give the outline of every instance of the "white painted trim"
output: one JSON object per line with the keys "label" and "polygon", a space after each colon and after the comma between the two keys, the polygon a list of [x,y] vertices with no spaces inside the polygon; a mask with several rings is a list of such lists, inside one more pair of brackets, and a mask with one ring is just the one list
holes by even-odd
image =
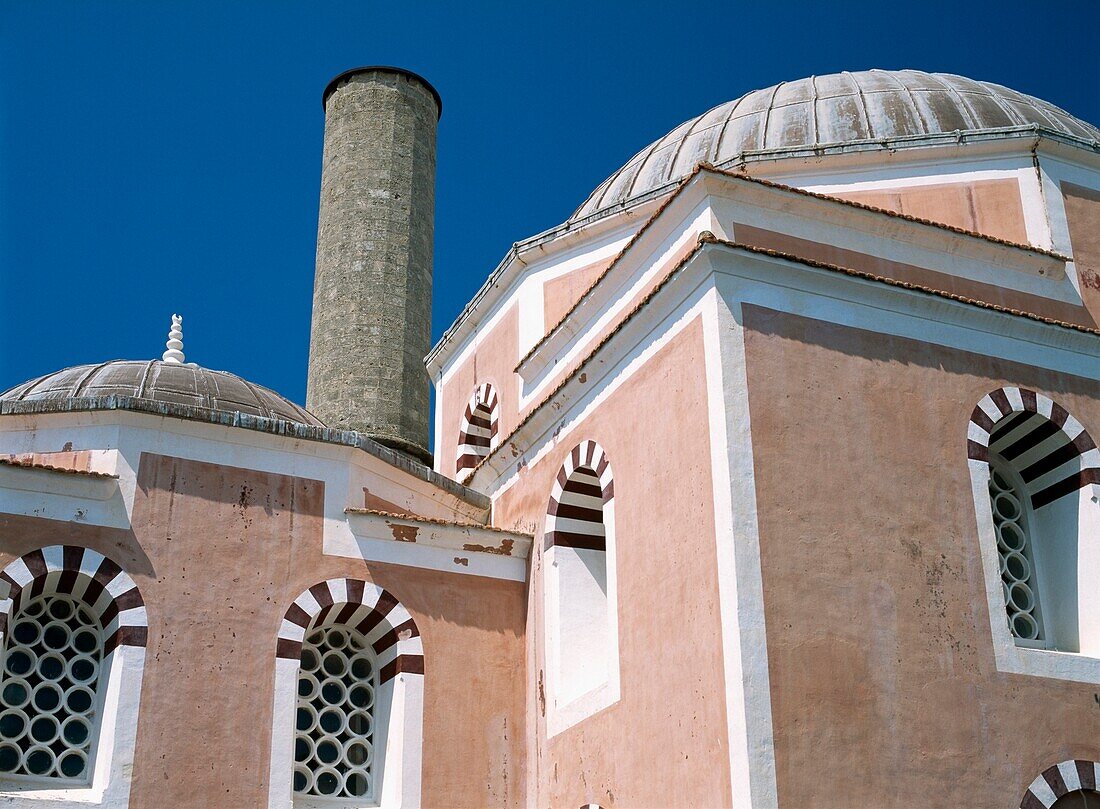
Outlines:
{"label": "white painted trim", "polygon": [[778,806],[770,685],[755,486],[755,477],[743,325],[724,300],[714,286],[708,291],[702,313],[716,535],[716,550],[732,797],[734,806],[771,807]]}
{"label": "white painted trim", "polygon": [[[424,675],[402,672],[377,687],[374,710],[374,794],[368,799],[330,801],[295,795],[293,791],[294,745],[300,659],[276,658],[272,722],[268,809],[310,809],[317,807],[399,809],[417,809],[421,803],[423,751]],[[401,640],[375,660],[380,670],[398,654],[423,653],[421,639],[417,637]],[[407,610],[398,603],[383,621],[365,637],[368,644],[374,642],[393,625],[399,625],[409,618]],[[368,582],[363,595],[370,597],[372,588],[380,592],[380,588]],[[362,613],[356,612],[349,623],[359,619]]]}
{"label": "white painted trim", "polygon": [[543,619],[546,627],[543,632],[547,695],[546,718],[547,737],[551,738],[618,702],[621,696],[618,615],[617,539],[615,517],[615,497],[603,503],[603,522],[606,547],[605,551],[607,627],[608,632],[606,654],[607,673],[605,679],[594,687],[566,702],[559,704],[560,647],[563,639],[558,619],[558,608],[563,598],[556,573],[556,554],[560,551],[572,551],[576,549],[552,547],[543,553],[543,582],[544,592]]}
{"label": "white painted trim", "polygon": [[103,476],[44,469],[31,466],[0,464],[0,488],[10,489],[69,497],[85,500],[105,500],[111,497],[118,484],[117,476],[103,477]]}
{"label": "white painted trim", "polygon": [[648,316],[628,322],[585,368],[587,383],[570,380],[556,393],[554,406],[543,406],[511,441],[527,448],[517,455],[497,452],[480,466],[471,482],[495,499],[515,482],[518,470],[525,464],[533,464],[643,363],[641,352],[650,353],[654,346],[639,347],[653,335],[668,331],[668,318],[679,319],[687,310],[684,303],[712,271],[720,275],[718,286],[728,301],[739,301],[848,326],[1000,358],[1093,379],[1100,379],[1100,360],[1096,336],[936,296],[818,268],[792,260],[711,244],[689,262],[661,294],[650,300]]}
{"label": "white painted trim", "polygon": [[678,248],[707,228],[715,218],[727,228],[731,222],[740,221],[795,236],[908,263],[934,271],[1002,286],[1065,303],[1080,304],[1080,296],[1065,277],[1065,263],[1058,258],[927,224],[896,217],[723,174],[703,172],[696,176],[659,216],[668,223],[655,224],[632,246],[630,254],[613,266],[599,286],[576,309],[567,326],[549,336],[518,368],[524,382],[519,402],[521,408],[532,404],[564,368],[581,359],[599,335],[622,316],[640,289],[645,286]]}
{"label": "white painted trim", "polygon": [[90,524],[125,529],[130,527],[129,511],[117,478],[100,478],[34,469],[0,465],[0,513],[64,521],[83,522]]}
{"label": "white painted trim", "polygon": [[296,797],[293,791],[294,746],[299,660],[276,659],[271,758],[270,762],[268,809],[290,809],[317,806],[336,807],[343,809],[354,807],[378,807],[382,809],[415,809],[421,805],[424,689],[423,676],[401,673],[378,687],[375,700],[375,798],[361,801],[323,801]]}
{"label": "white painted trim", "polygon": [[[1062,184],[1068,183],[1100,193],[1100,172],[1047,154],[1041,154],[1039,158],[1039,180],[1046,210],[1051,240],[1057,250],[1071,256],[1073,252]],[[1075,262],[1071,262],[1068,273],[1076,289],[1080,289],[1080,281]]]}
{"label": "white painted trim", "polygon": [[132,646],[118,646],[104,660],[105,677],[100,695],[101,714],[96,732],[91,764],[93,771],[91,785],[68,788],[44,788],[39,784],[18,785],[10,781],[0,784],[0,805],[15,805],[29,809],[72,809],[76,807],[122,809],[128,807],[137,731],[139,702],[144,671],[146,648]]}
{"label": "white painted trim", "polygon": [[546,267],[562,263],[578,254],[587,253],[600,245],[627,239],[647,218],[659,202],[653,200],[633,206],[618,216],[604,216],[580,225],[563,224],[519,243],[503,259],[471,300],[424,359],[430,376],[447,378],[449,369],[462,364],[478,332],[490,330],[495,320],[509,307],[529,269],[546,260]]}
{"label": "white painted trim", "polygon": [[[236,427],[204,423],[129,411],[103,411],[39,414],[31,416],[4,415],[0,420],[0,455],[52,451],[69,442],[77,449],[108,450],[117,456],[118,494],[106,503],[125,508],[126,522],[116,526],[119,518],[97,517],[89,510],[84,522],[127,528],[132,510],[141,453],[145,452],[183,459],[321,481],[325,484],[325,515],[344,523],[343,509],[363,504],[363,487],[369,487],[373,493],[402,507],[415,505],[417,513],[428,517],[466,522],[483,522],[488,510],[472,504],[423,479],[357,448],[272,434]],[[56,519],[82,519],[60,510]]]}
{"label": "white painted trim", "polygon": [[504,452],[491,456],[475,473],[473,481],[495,500],[517,482],[519,470],[525,466],[535,466],[562,441],[577,443],[574,432],[590,414],[699,315],[701,294],[698,286],[699,276],[692,276],[680,290],[682,297],[663,299],[661,305],[655,307],[650,318],[640,319],[623,328],[606,348],[612,352],[606,360],[590,371],[587,383],[577,386],[574,380],[556,394],[561,407],[543,407],[525,427],[526,436],[523,440],[528,450],[514,457],[506,457]]}
{"label": "white painted trim", "polygon": [[546,336],[537,351],[522,360],[516,368],[523,380],[519,403],[521,409],[529,404],[550,383],[561,368],[567,366],[579,349],[616,319],[632,302],[639,292],[686,244],[695,240],[711,221],[710,202],[697,178],[680,192],[679,196],[659,214],[659,219],[671,221],[670,226],[650,227],[630,247],[629,254],[612,266],[599,284],[579,300],[576,307],[558,329]]}
{"label": "white painted trim", "polygon": [[[356,534],[382,536],[389,532],[393,541],[409,542],[447,550],[487,554],[524,559],[529,557],[533,539],[531,535],[466,524],[447,525],[429,521],[363,510],[350,509],[346,512]],[[395,526],[417,530],[416,540],[400,540],[393,536]]]}
{"label": "white painted trim", "polygon": [[1014,155],[1000,156],[984,160],[960,161],[952,164],[924,166],[877,166],[838,175],[824,175],[817,177],[810,175],[798,177],[798,187],[818,193],[829,195],[840,193],[874,190],[901,189],[934,185],[956,184],[974,181],[1015,178],[1031,167],[1030,155],[1025,150]]}
{"label": "white painted trim", "polygon": [[[402,565],[465,575],[473,575],[519,582],[526,581],[531,538],[527,535],[461,526],[446,526],[385,516],[350,512],[340,530],[326,530],[329,537],[324,550],[327,555]],[[397,540],[394,524],[418,528],[415,542]],[[504,540],[513,540],[512,553],[505,553]]]}
{"label": "white painted trim", "polygon": [[[1086,654],[1030,647],[1017,644],[1005,618],[1005,605],[994,524],[989,502],[989,463],[969,458],[968,463],[975,514],[979,551],[983,572],[990,631],[997,671],[1100,685],[1100,658]],[[1078,531],[1082,542],[1094,538],[1100,525],[1100,508],[1096,505],[1100,496],[1100,486],[1090,485],[1078,491],[1080,520]],[[1079,598],[1087,597],[1088,589],[1079,585]],[[1081,582],[1090,588],[1095,582]],[[1032,542],[1043,541],[1041,535]],[[1081,625],[1082,634],[1087,626]],[[965,454],[965,446],[959,450]]]}

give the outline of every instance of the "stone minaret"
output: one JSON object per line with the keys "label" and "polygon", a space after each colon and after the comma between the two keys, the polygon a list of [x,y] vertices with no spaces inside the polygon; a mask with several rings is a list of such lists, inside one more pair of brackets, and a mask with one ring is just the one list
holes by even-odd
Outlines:
{"label": "stone minaret", "polygon": [[409,71],[390,67],[363,67],[343,73],[330,82],[322,98],[326,114],[307,396],[307,408],[331,427],[356,430],[428,464],[429,381],[423,360],[430,347],[436,134],[442,104],[438,93],[425,79]]}

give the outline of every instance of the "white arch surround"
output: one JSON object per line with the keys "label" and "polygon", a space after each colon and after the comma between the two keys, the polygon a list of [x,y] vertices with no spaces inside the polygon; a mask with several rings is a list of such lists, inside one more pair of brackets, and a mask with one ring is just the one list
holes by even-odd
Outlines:
{"label": "white arch surround", "polygon": [[[552,485],[544,532],[544,608],[548,735],[552,737],[616,702],[620,697],[614,492],[614,481],[611,464],[604,449],[594,440],[586,440],[575,446],[565,459]],[[579,492],[573,485],[581,481]]]}
{"label": "white arch surround", "polygon": [[343,624],[354,627],[363,634],[375,653],[380,672],[374,712],[375,766],[377,783],[373,797],[361,805],[387,809],[412,809],[420,806],[422,769],[424,654],[419,629],[409,611],[387,590],[362,579],[336,578],[317,583],[300,594],[288,608],[281,623],[276,646],[276,666],[268,809],[290,809],[294,804],[293,782],[293,752],[301,647],[308,630],[320,626]]}
{"label": "white arch surround", "polygon": [[456,453],[456,479],[463,480],[467,479],[479,463],[496,447],[499,440],[499,400],[496,391],[491,383],[482,383],[475,390],[464,412],[461,423]]}
{"label": "white arch surround", "polygon": [[[1049,396],[1021,387],[1001,387],[984,396],[973,410],[968,426],[967,453],[995,659],[1000,671],[1100,684],[1100,593],[1095,592],[1094,580],[1100,575],[1100,517],[1100,452],[1082,423]],[[1035,526],[1032,548],[1056,548],[1056,555],[1040,568],[1040,575],[1057,586],[1041,587],[1040,608],[1048,594],[1057,593],[1063,599],[1058,608],[1072,626],[1072,646],[1068,648],[1031,648],[1013,638],[1007,623],[995,527],[989,501],[990,456],[1007,451],[1004,444],[1036,431],[1037,424],[1045,431],[1042,441],[1024,440],[1030,448],[1016,460],[1023,467],[1029,520]],[[1075,593],[1072,602],[1061,595],[1065,592]]]}
{"label": "white arch surround", "polygon": [[101,680],[96,691],[100,710],[90,757],[91,782],[68,786],[41,781],[0,779],[0,800],[18,801],[19,805],[44,809],[63,809],[74,806],[122,808],[128,805],[148,631],[147,612],[139,588],[129,574],[110,558],[81,546],[53,545],[30,551],[6,565],[0,573],[0,580],[8,586],[7,596],[0,601],[0,648],[6,649],[8,626],[22,605],[39,596],[54,593],[68,595],[86,604],[101,623],[104,641]]}
{"label": "white arch surround", "polygon": [[1034,779],[1025,792],[1020,804],[1020,809],[1049,809],[1060,798],[1068,793],[1080,790],[1097,791],[1097,786],[1100,782],[1100,763],[1088,760],[1067,760],[1051,766]]}

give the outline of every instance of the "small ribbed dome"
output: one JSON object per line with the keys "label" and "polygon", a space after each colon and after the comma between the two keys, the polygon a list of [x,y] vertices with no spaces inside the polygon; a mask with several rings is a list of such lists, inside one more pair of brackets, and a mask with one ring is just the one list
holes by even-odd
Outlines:
{"label": "small ribbed dome", "polygon": [[130,398],[222,413],[239,413],[315,426],[325,426],[309,412],[269,389],[249,382],[231,373],[206,369],[196,366],[153,361],[116,360],[106,363],[73,367],[43,376],[16,386],[0,394],[0,402],[60,402],[75,399],[96,399],[113,396]]}
{"label": "small ribbed dome", "polygon": [[747,152],[780,150],[950,134],[1017,130],[1023,127],[1039,128],[1100,146],[1100,130],[1047,102],[1002,86],[954,75],[907,70],[895,71],[872,70],[811,77],[752,92],[687,121],[637,154],[595,190],[571,218],[576,219],[641,196],[687,176],[701,160],[721,166],[735,161]]}

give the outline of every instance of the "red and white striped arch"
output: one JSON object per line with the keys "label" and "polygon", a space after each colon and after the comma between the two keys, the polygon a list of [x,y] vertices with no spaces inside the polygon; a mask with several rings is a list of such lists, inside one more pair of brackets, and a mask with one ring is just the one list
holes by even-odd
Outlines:
{"label": "red and white striped arch", "polygon": [[1006,387],[995,390],[981,399],[973,411],[968,429],[968,456],[971,460],[988,462],[991,452],[1018,466],[1034,508],[1038,509],[1087,485],[1100,482],[1100,452],[1084,426],[1063,407],[1045,395],[1025,388]]}
{"label": "red and white striped arch", "polygon": [[0,646],[4,640],[10,618],[22,605],[44,593],[58,593],[68,595],[85,603],[101,624],[105,641],[104,654],[110,654],[119,645],[142,647],[147,646],[148,620],[143,598],[135,582],[117,563],[93,550],[77,546],[53,545],[29,552],[8,564],[0,573],[0,578],[10,586],[7,599],[0,600]]}
{"label": "red and white striped arch", "polygon": [[269,809],[292,809],[295,724],[301,651],[305,636],[315,627],[339,624],[359,630],[374,651],[379,672],[379,691],[375,701],[374,740],[376,750],[385,751],[374,794],[387,806],[419,806],[421,794],[424,696],[424,653],[419,630],[411,614],[390,592],[372,583],[353,578],[336,578],[317,583],[301,593],[287,609],[278,633],[269,778]]}
{"label": "red and white striped arch", "polygon": [[415,620],[407,610],[391,593],[372,583],[357,579],[337,578],[315,584],[296,598],[286,612],[279,631],[276,652],[278,658],[299,660],[305,636],[309,630],[321,626],[338,624],[354,628],[364,636],[376,655],[382,684],[401,673],[424,675],[423,646]]}
{"label": "red and white striped arch", "polygon": [[560,546],[591,550],[606,550],[605,509],[614,498],[614,486],[611,465],[602,447],[594,441],[587,440],[574,447],[565,460],[553,484],[549,505],[545,534],[545,547]]}
{"label": "red and white striped arch", "polygon": [[1025,793],[1020,805],[1020,809],[1049,809],[1060,798],[1069,793],[1081,790],[1096,792],[1100,783],[1100,763],[1087,760],[1068,760],[1052,766],[1036,777]]}
{"label": "red and white striped arch", "polygon": [[458,442],[456,460],[456,476],[466,477],[495,446],[497,442],[499,429],[499,403],[497,393],[491,384],[483,383],[475,391],[463,415]]}

